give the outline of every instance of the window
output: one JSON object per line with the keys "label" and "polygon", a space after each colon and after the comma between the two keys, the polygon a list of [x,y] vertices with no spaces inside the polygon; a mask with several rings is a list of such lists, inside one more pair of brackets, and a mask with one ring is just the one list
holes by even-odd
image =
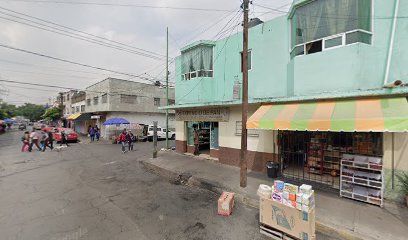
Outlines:
{"label": "window", "polygon": [[80,106],[76,106],[76,111],[77,113],[80,112]]}
{"label": "window", "polygon": [[[248,52],[248,70],[251,70],[252,68],[252,52],[250,49]],[[243,52],[240,53],[241,61],[241,73],[243,70]]]}
{"label": "window", "polygon": [[133,104],[137,103],[137,96],[135,95],[125,95],[121,94],[120,97],[120,102],[122,103]]}
{"label": "window", "polygon": [[371,0],[320,0],[314,1],[297,8],[291,18],[291,44],[292,48],[291,57],[319,52],[336,47],[359,42],[362,43],[371,44],[372,33],[371,24],[371,16],[372,4]]}
{"label": "window", "polygon": [[91,106],[91,99],[87,99],[87,106]]}
{"label": "window", "polygon": [[173,99],[168,99],[168,105],[175,105],[175,100]]}
{"label": "window", "polygon": [[203,45],[205,46],[198,46],[194,48],[182,53],[182,57],[183,79],[188,80],[195,78],[202,77],[213,77],[213,46]]}
{"label": "window", "polygon": [[[236,121],[236,128],[235,135],[237,136],[241,136],[242,132],[242,121]],[[247,129],[247,135],[250,137],[259,137],[259,130],[255,129]]]}
{"label": "window", "polygon": [[103,94],[102,97],[102,103],[107,103],[107,94]]}
{"label": "window", "polygon": [[71,111],[72,114],[75,113],[75,107],[73,107],[72,106]]}
{"label": "window", "polygon": [[81,105],[81,112],[85,112],[85,105]]}
{"label": "window", "polygon": [[67,101],[71,100],[70,99],[70,95],[68,93],[67,95]]}
{"label": "window", "polygon": [[65,102],[65,96],[63,96],[63,102]]}
{"label": "window", "polygon": [[93,104],[96,105],[98,104],[99,98],[100,97],[96,96],[93,98]]}
{"label": "window", "polygon": [[160,98],[154,98],[154,106],[160,106]]}

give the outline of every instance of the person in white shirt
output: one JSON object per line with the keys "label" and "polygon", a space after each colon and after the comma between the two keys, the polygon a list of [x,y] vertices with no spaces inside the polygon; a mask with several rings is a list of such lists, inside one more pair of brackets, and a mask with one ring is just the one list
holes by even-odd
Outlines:
{"label": "person in white shirt", "polygon": [[38,133],[34,130],[33,130],[30,135],[30,145],[29,150],[31,153],[33,145],[35,144],[40,152],[42,150],[39,145],[39,137]]}

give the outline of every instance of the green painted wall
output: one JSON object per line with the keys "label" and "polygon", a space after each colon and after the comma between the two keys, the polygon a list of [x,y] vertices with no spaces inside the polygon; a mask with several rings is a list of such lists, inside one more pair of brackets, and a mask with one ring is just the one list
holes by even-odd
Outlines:
{"label": "green painted wall", "polygon": [[[302,96],[312,96],[324,93],[331,93],[336,96],[342,96],[354,91],[381,89],[383,85],[392,23],[392,17],[394,9],[394,1],[373,0],[374,15],[373,24],[373,37],[371,45],[359,43],[304,56],[298,56],[291,60],[289,51],[290,23],[288,16],[282,16],[250,29],[249,42],[249,47],[252,51],[252,69],[249,73],[249,102],[263,102],[268,99]],[[233,85],[236,80],[242,81],[242,74],[240,70],[240,53],[242,49],[242,33],[236,33],[230,37],[215,42],[214,55],[214,78],[198,78],[186,81],[182,80],[180,62],[180,57],[176,61],[176,105],[196,104],[204,106],[213,103],[221,103],[226,104],[239,103],[239,100],[233,100]],[[402,17],[398,19],[389,81],[399,80],[408,81],[408,51],[405,43],[408,41],[408,1],[401,1],[399,13]]]}

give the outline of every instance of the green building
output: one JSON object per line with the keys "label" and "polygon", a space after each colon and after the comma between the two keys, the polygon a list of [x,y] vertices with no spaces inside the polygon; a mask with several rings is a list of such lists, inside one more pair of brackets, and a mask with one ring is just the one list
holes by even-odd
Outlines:
{"label": "green building", "polygon": [[[302,182],[307,182],[338,190],[344,196],[381,205],[383,198],[398,199],[398,184],[395,175],[408,170],[407,152],[408,106],[407,101],[408,89],[404,84],[408,79],[408,49],[406,45],[408,38],[408,2],[396,0],[299,0],[294,2],[288,14],[266,22],[253,22],[249,32],[249,92],[248,151],[248,168],[255,171],[266,171],[266,161],[279,162],[283,176]],[[221,163],[238,166],[239,161],[241,126],[241,75],[242,33],[237,33],[217,41],[198,41],[181,49],[181,54],[176,60],[176,105],[169,107],[176,110],[176,142],[178,152],[194,152],[194,126],[198,129],[200,140],[200,153],[218,159]],[[365,169],[346,165],[360,162]],[[377,187],[364,187],[371,184],[369,180],[376,182]],[[372,166],[378,167],[376,172]]]}

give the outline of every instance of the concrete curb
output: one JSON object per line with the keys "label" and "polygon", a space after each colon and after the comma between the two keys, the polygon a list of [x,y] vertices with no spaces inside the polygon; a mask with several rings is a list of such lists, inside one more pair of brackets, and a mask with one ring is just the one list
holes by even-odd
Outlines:
{"label": "concrete curb", "polygon": [[[212,181],[207,179],[199,178],[195,177],[188,173],[178,172],[163,168],[143,160],[139,162],[149,171],[152,172],[161,177],[173,183],[186,185],[191,187],[195,187],[207,190],[215,193],[220,194],[224,191],[230,191],[235,192],[235,199],[240,203],[253,208],[259,209],[259,199],[255,199],[247,196],[244,194],[239,193],[217,182]],[[335,239],[356,240],[362,240],[364,236],[358,236],[358,234],[339,228],[341,227],[327,225],[316,220],[316,231],[332,237]]]}

